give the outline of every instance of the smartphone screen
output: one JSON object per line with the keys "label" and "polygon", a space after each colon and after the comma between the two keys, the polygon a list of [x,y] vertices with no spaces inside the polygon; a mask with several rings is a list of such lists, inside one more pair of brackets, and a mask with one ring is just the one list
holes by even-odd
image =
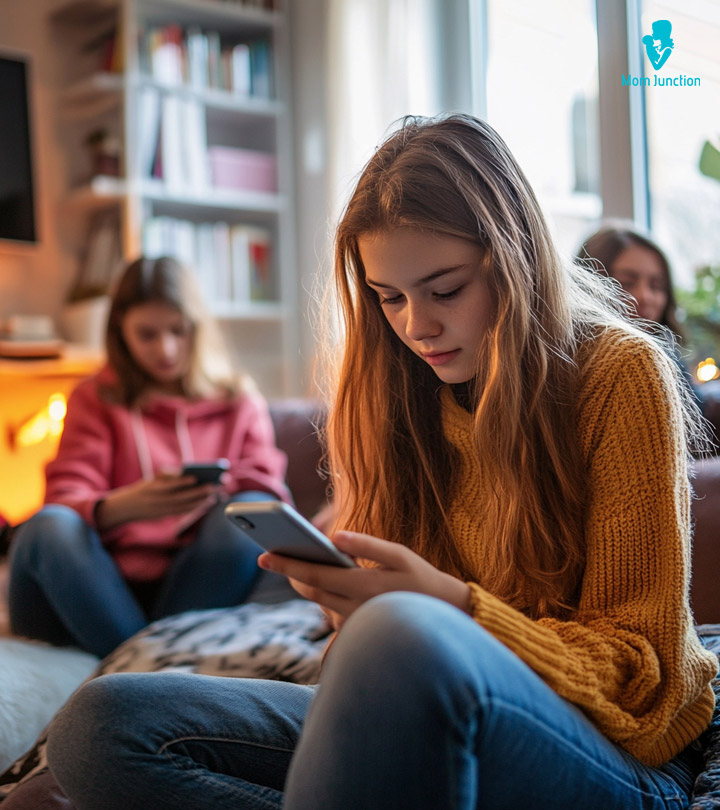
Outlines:
{"label": "smartphone screen", "polygon": [[181,474],[194,476],[197,480],[197,484],[219,483],[223,473],[229,469],[230,464],[229,460],[224,458],[206,462],[196,462],[185,464],[182,469]]}

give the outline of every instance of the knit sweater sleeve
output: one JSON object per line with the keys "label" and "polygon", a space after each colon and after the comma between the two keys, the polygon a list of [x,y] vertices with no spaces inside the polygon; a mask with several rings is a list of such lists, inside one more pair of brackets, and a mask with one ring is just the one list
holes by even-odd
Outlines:
{"label": "knit sweater sleeve", "polygon": [[702,648],[694,631],[688,605],[690,498],[680,406],[670,362],[641,338],[625,338],[594,357],[585,376],[580,406],[579,430],[587,466],[589,489],[585,523],[586,563],[577,610],[568,621],[550,618],[533,621],[475,584],[471,584],[473,617],[521,658],[558,693],[584,710],[607,736],[649,765],[664,762],[697,737],[711,719],[714,702],[710,683],[718,662]]}

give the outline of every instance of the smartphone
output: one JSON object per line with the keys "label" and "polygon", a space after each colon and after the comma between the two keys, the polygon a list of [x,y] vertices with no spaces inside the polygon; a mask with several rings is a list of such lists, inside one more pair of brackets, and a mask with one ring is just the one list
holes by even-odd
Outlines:
{"label": "smartphone", "polygon": [[347,555],[337,549],[328,538],[290,506],[280,501],[263,501],[230,503],[225,510],[225,515],[242,531],[267,551],[315,563],[348,567],[357,567],[355,562]]}
{"label": "smartphone", "polygon": [[181,474],[184,476],[194,476],[199,484],[219,483],[221,478],[222,474],[228,470],[230,466],[229,460],[225,458],[222,458],[211,461],[205,462],[196,462],[185,464],[182,469]]}

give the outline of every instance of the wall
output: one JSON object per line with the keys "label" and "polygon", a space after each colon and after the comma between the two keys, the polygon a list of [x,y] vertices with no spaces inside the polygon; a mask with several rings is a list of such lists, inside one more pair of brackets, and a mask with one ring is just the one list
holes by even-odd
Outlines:
{"label": "wall", "polygon": [[44,314],[57,315],[75,269],[71,254],[63,248],[60,238],[62,224],[57,215],[59,204],[65,193],[64,165],[61,144],[57,136],[57,71],[55,45],[50,38],[47,14],[53,3],[49,0],[0,0],[0,50],[15,52],[30,56],[31,123],[33,144],[36,215],[40,241],[37,247],[14,247],[9,243],[0,243],[0,318],[13,314]]}
{"label": "wall", "polygon": [[296,260],[298,275],[298,305],[301,316],[299,350],[301,354],[303,371],[300,389],[307,393],[313,392],[313,372],[316,350],[312,318],[317,306],[315,293],[319,286],[318,273],[329,272],[332,243],[332,224],[330,214],[327,125],[328,58],[327,29],[328,0],[289,0],[289,17],[291,51],[295,185]]}

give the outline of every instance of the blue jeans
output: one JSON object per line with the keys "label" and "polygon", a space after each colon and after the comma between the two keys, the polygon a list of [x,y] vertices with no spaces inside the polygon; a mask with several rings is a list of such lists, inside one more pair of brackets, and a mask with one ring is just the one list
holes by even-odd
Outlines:
{"label": "blue jeans", "polygon": [[[58,645],[76,645],[102,658],[154,619],[188,610],[223,607],[241,603],[247,596],[258,574],[256,561],[261,549],[224,517],[224,503],[217,503],[203,519],[194,542],[177,553],[166,576],[152,590],[150,607],[145,610],[97,535],[73,509],[59,505],[47,505],[19,529],[13,541],[10,560],[9,607],[11,626],[14,633]],[[253,491],[236,494],[231,500],[265,500],[269,494]]]}
{"label": "blue jeans", "polygon": [[690,749],[662,768],[647,767],[607,740],[579,710],[559,697],[518,658],[462,612],[431,597],[396,592],[373,599],[351,615],[329,655],[318,689],[286,683],[171,673],[110,675],[88,682],[69,702],[50,727],[48,750],[50,769],[78,810],[278,810],[456,810],[538,808],[561,810],[636,810],[686,807],[695,769],[700,767],[700,753]]}

